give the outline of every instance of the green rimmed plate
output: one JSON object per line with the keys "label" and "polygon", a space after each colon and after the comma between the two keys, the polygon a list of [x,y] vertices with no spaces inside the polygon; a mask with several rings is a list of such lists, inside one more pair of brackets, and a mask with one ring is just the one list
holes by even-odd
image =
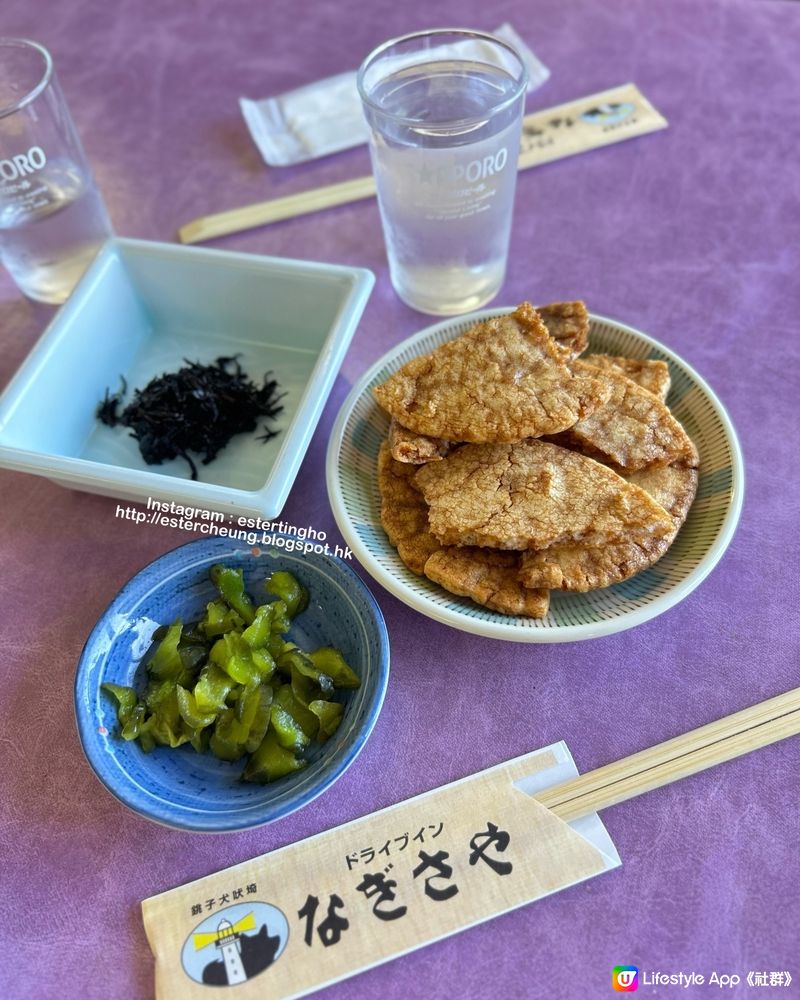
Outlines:
{"label": "green rimmed plate", "polygon": [[701,377],[678,356],[653,339],[628,326],[600,316],[591,315],[590,351],[667,361],[673,382],[667,402],[699,449],[700,476],[697,496],[685,523],[672,546],[658,563],[625,582],[583,594],[552,591],[549,615],[541,620],[503,615],[446,592],[437,585],[407,570],[380,526],[380,499],[376,476],[378,450],[388,428],[388,418],[373,399],[372,389],[412,359],[467,331],[476,321],[512,311],[508,309],[492,309],[434,324],[390,350],[364,374],[347,397],[334,424],[327,453],[326,472],[328,494],[338,526],[357,559],[380,584],[409,606],[429,617],[459,629],[488,637],[525,642],[568,642],[598,637],[636,626],[670,609],[699,585],[721,558],[736,529],[743,499],[744,473],[740,447],[732,424],[722,404]]}

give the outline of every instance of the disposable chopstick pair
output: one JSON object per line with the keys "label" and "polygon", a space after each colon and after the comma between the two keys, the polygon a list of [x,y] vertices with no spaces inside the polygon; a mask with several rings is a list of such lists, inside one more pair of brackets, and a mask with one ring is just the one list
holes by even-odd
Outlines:
{"label": "disposable chopstick pair", "polygon": [[[630,83],[524,116],[518,170],[525,170],[534,166],[665,128],[668,122],[647,100],[635,85]],[[181,227],[177,235],[182,243],[191,244],[373,197],[377,191],[373,176],[362,177],[198,218]]]}
{"label": "disposable chopstick pair", "polygon": [[619,803],[796,734],[800,733],[800,687],[608,765],[604,766],[537,794],[535,798],[567,822]]}

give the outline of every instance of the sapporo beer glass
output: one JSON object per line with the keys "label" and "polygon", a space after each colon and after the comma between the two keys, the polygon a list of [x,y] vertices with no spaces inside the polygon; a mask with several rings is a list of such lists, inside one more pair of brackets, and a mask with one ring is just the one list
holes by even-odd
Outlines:
{"label": "sapporo beer glass", "polygon": [[37,43],[22,39],[0,38],[0,260],[25,296],[44,302],[61,303],[66,299],[103,242],[112,234],[109,219],[54,73],[50,52]]}
{"label": "sapporo beer glass", "polygon": [[359,69],[358,86],[370,132],[370,147],[392,283],[399,297],[415,309],[435,315],[459,314],[479,307],[496,296],[504,279],[511,226],[527,72],[523,61],[510,45],[492,36],[465,30],[442,29],[409,35],[385,43],[370,54]]}

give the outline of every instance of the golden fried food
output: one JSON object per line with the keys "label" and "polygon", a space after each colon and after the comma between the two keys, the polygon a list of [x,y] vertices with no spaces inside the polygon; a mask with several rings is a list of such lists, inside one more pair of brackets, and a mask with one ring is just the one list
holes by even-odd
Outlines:
{"label": "golden fried food", "polygon": [[629,482],[640,487],[650,494],[672,517],[676,532],[684,522],[696,494],[699,476],[696,468],[681,463],[665,467],[647,469],[630,475],[626,477]]}
{"label": "golden fried food", "polygon": [[477,603],[505,614],[541,618],[546,616],[549,606],[549,593],[542,589],[529,589],[522,585],[519,578],[520,566],[520,557],[518,553],[473,547],[450,547],[442,548],[430,556],[425,564],[424,572],[427,577],[454,594],[468,597]]}
{"label": "golden fried food", "polygon": [[658,360],[642,360],[604,354],[592,354],[583,359],[589,365],[606,370],[610,368],[621,371],[624,375],[641,387],[657,396],[665,403],[671,384],[671,380],[668,366],[666,362]]}
{"label": "golden fried food", "polygon": [[407,364],[373,392],[392,419],[388,440],[380,449],[378,478],[382,501],[381,520],[404,565],[454,593],[503,614],[543,618],[548,613],[550,589],[581,592],[621,582],[655,563],[669,548],[686,517],[698,487],[698,451],[665,402],[671,384],[667,363],[598,353],[577,359],[588,345],[589,318],[584,302],[554,302],[537,310],[525,302],[512,313],[475,324],[464,335]]}
{"label": "golden fried food", "polygon": [[435,438],[424,435],[416,434],[401,425],[393,418],[390,424],[388,441],[392,456],[396,460],[404,463],[416,465],[439,460],[445,456],[452,448],[451,443],[440,438]]}
{"label": "golden fried food", "polygon": [[567,359],[574,359],[587,348],[589,335],[589,315],[584,301],[577,300],[570,302],[558,302],[538,307],[537,310],[549,333]]}
{"label": "golden fried food", "polygon": [[443,548],[428,529],[427,508],[423,497],[413,484],[414,467],[392,459],[388,442],[383,442],[379,451],[378,468],[378,484],[382,499],[381,518],[383,526],[403,563],[414,573],[427,576],[454,594],[470,597],[477,603],[506,614],[519,614],[531,617],[545,617],[549,603],[547,592],[524,587],[519,580],[520,565],[519,554],[474,548]]}
{"label": "golden fried food", "polygon": [[597,408],[609,394],[604,375],[591,368],[573,374],[534,308],[525,302],[512,313],[477,323],[461,336],[410,362],[372,391],[379,404],[404,427],[416,433],[458,442],[512,442],[565,430]]}
{"label": "golden fried food", "polygon": [[588,455],[610,464],[623,473],[630,473],[649,467],[665,466],[681,461],[694,467],[698,461],[697,451],[684,429],[661,400],[610,366],[601,372],[587,361],[577,360],[572,364],[575,370],[582,373],[594,370],[607,380],[611,393],[610,397],[589,416],[580,420],[557,438],[557,443],[577,449]]}
{"label": "golden fried food", "polygon": [[684,465],[675,465],[632,474],[628,481],[645,489],[672,518],[673,528],[667,535],[638,543],[627,540],[603,546],[593,546],[580,543],[557,544],[541,551],[522,553],[520,579],[526,587],[560,589],[575,592],[583,592],[623,581],[652,565],[666,552],[684,521],[696,493],[698,478],[697,470]]}
{"label": "golden fried food", "polygon": [[637,542],[665,536],[672,528],[672,519],[643,489],[627,482],[607,467],[581,454],[542,441],[530,440],[513,444],[464,445],[439,462],[420,466],[414,476],[414,484],[421,490],[429,507],[428,519],[431,532],[443,545],[473,545],[512,550],[541,549],[560,542],[581,540],[589,544],[604,544],[624,537]]}
{"label": "golden fried food", "polygon": [[392,457],[388,443],[384,440],[378,454],[378,485],[381,497],[381,522],[392,545],[396,547],[403,563],[414,573],[422,576],[425,564],[430,555],[442,546],[429,531],[427,506],[421,494],[414,485],[412,479],[417,467],[395,461]]}
{"label": "golden fried food", "polygon": [[[585,304],[581,301],[551,303],[536,309],[549,334],[566,359],[573,359],[583,352],[588,345],[589,317]],[[392,419],[390,426],[389,439],[392,455],[396,460],[412,464],[422,464],[439,460],[451,450],[453,444],[442,439],[415,433]],[[633,364],[664,364],[661,362],[636,362]],[[629,359],[619,359],[625,363]]]}

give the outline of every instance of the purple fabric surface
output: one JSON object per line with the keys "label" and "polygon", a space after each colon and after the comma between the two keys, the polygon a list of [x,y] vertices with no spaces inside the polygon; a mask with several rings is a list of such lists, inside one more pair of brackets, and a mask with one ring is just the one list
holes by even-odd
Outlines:
{"label": "purple fabric surface", "polygon": [[[800,5],[779,0],[604,0],[503,0],[489,7],[477,0],[441,0],[434,10],[419,0],[305,3],[246,0],[212,3],[3,0],[2,33],[34,37],[48,45],[119,234],[171,241],[178,226],[199,215],[362,174],[370,169],[365,149],[288,170],[267,170],[245,130],[236,98],[267,96],[355,66],[373,45],[394,34],[447,22],[489,29],[508,19],[553,71],[551,81],[529,99],[529,111],[633,80],[670,120],[668,131],[532,170],[520,178],[509,271],[498,304],[581,296],[595,311],[645,330],[677,351],[706,378],[730,411],[744,450],[748,486],[740,528],[720,566],[683,604],[635,630],[585,644],[532,646],[491,642],[427,621],[370,583],[386,617],[392,648],[392,675],[383,713],[360,759],[332,789],[299,813],[259,830],[207,838],[165,830],[126,811],[98,783],[82,756],[71,710],[74,671],[85,637],[118,588],[149,559],[189,539],[179,531],[141,527],[114,517],[114,500],[65,490],[43,479],[0,471],[0,776],[3,963],[0,996],[149,998],[153,992],[152,960],[141,928],[140,899],[259,854],[552,741],[566,739],[581,770],[591,769],[798,685],[798,471],[800,185],[797,167]],[[628,963],[662,971],[734,972],[789,969],[800,982],[798,812],[800,741],[793,739],[610,810],[603,816],[623,858],[623,868],[325,991],[330,1000],[473,997],[577,998],[611,996],[610,969]],[[364,202],[216,241],[219,247],[368,266],[379,280],[283,514],[293,523],[314,525],[338,540],[324,487],[323,464],[329,429],[349,386],[382,352],[428,323],[397,300],[389,285],[377,207]],[[48,321],[52,310],[30,304],[0,274],[0,383],[5,384]]]}

